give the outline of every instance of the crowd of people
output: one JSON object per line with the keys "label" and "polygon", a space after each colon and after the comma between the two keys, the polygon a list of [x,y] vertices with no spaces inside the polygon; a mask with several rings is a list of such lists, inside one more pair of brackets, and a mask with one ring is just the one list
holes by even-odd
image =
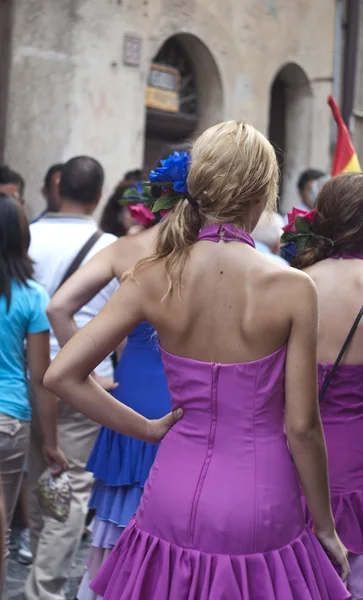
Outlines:
{"label": "crowd of people", "polygon": [[[363,401],[361,345],[362,340],[363,173],[347,174],[332,178],[315,168],[304,171],[296,184],[302,202],[291,218],[277,213],[278,167],[274,150],[266,138],[248,124],[232,121],[208,129],[194,142],[190,155],[179,151],[157,165],[142,192],[146,205],[138,204],[129,191],[140,189],[141,169],[127,173],[107,201],[98,224],[93,216],[102,199],[105,172],[97,159],[81,155],[48,168],[41,191],[47,208],[31,223],[27,222],[25,180],[8,166],[0,166],[0,505],[4,584],[15,508],[18,504],[24,528],[20,536],[18,559],[31,565],[24,590],[26,600],[65,600],[69,574],[86,528],[92,534],[91,547],[76,600],[361,600],[363,596]],[[68,518],[62,523],[47,514],[37,492],[37,482],[48,467],[55,478],[67,472],[72,491]]]}

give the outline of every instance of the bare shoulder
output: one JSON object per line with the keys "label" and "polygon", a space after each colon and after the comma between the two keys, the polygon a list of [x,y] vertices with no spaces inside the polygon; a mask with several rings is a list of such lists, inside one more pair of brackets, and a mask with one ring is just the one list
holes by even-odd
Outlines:
{"label": "bare shoulder", "polygon": [[286,274],[291,287],[291,294],[299,296],[303,295],[304,299],[309,298],[316,300],[317,296],[317,292],[315,284],[312,278],[309,273],[298,270],[294,268],[289,268]]}
{"label": "bare shoulder", "polygon": [[270,281],[274,281],[285,285],[302,287],[306,286],[308,288],[312,286],[314,287],[311,277],[307,273],[291,267],[291,266],[279,263],[269,256],[261,255],[259,259],[260,272]]}
{"label": "bare shoulder", "polygon": [[125,272],[132,268],[139,260],[150,254],[153,248],[147,249],[138,235],[134,236],[124,236],[117,240],[105,249],[105,256],[111,263],[113,272],[115,277],[120,280]]}
{"label": "bare shoulder", "polygon": [[287,310],[294,319],[306,321],[308,319],[315,325],[317,314],[318,299],[316,286],[310,275],[306,273],[290,267],[281,277],[281,282],[283,289],[283,301]]}
{"label": "bare shoulder", "polygon": [[282,265],[270,259],[264,257],[263,268],[261,262],[261,270],[264,294],[265,292],[271,302],[272,298],[279,298],[278,304],[283,310],[292,315],[297,311],[302,313],[306,309],[310,310],[317,305],[317,292],[315,284],[310,275],[304,272],[288,266]]}
{"label": "bare shoulder", "polygon": [[166,281],[165,264],[165,260],[161,259],[150,262],[146,261],[137,266],[132,275],[132,279],[144,292],[157,293],[162,290],[161,297],[165,292]]}

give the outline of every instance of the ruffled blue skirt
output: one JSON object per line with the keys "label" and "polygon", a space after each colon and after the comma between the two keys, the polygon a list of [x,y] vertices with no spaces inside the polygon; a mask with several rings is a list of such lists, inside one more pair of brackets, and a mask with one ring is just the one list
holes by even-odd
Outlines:
{"label": "ruffled blue skirt", "polygon": [[[96,480],[89,507],[95,508],[100,519],[108,520],[122,527],[126,526],[131,517],[138,508],[144,485],[156,455],[158,446],[130,438],[103,427],[99,433],[86,468],[92,472]],[[171,403],[160,352],[153,329],[148,323],[141,323],[130,335],[125,349],[116,369],[115,379],[120,385],[112,394],[115,398],[150,419],[160,418],[170,411]]]}

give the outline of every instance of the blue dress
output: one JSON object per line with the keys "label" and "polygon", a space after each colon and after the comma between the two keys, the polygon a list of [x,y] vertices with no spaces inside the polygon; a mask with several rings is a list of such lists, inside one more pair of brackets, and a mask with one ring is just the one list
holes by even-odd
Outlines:
{"label": "blue dress", "polygon": [[[81,592],[88,586],[88,582],[105,558],[105,552],[94,552],[99,549],[110,551],[117,542],[122,532],[137,509],[142,495],[144,486],[158,449],[158,445],[151,445],[145,442],[133,439],[106,428],[102,427],[99,433],[86,468],[92,472],[96,480],[89,506],[97,511],[93,524],[93,548],[88,560],[89,573],[78,593],[79,600],[90,596]],[[120,386],[111,394],[118,400],[148,418],[155,419],[162,417],[171,410],[171,402],[156,334],[151,325],[145,322],[138,325],[130,335],[123,353],[115,371],[115,380]]]}

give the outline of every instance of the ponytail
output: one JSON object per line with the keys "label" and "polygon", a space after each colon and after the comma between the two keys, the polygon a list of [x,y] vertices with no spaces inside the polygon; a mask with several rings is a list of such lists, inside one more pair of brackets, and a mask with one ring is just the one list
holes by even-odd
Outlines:
{"label": "ponytail", "polygon": [[309,267],[318,262],[326,259],[331,257],[334,252],[334,244],[331,239],[321,236],[315,236],[314,239],[314,245],[299,253],[293,261],[292,266],[298,269],[303,270]]}

